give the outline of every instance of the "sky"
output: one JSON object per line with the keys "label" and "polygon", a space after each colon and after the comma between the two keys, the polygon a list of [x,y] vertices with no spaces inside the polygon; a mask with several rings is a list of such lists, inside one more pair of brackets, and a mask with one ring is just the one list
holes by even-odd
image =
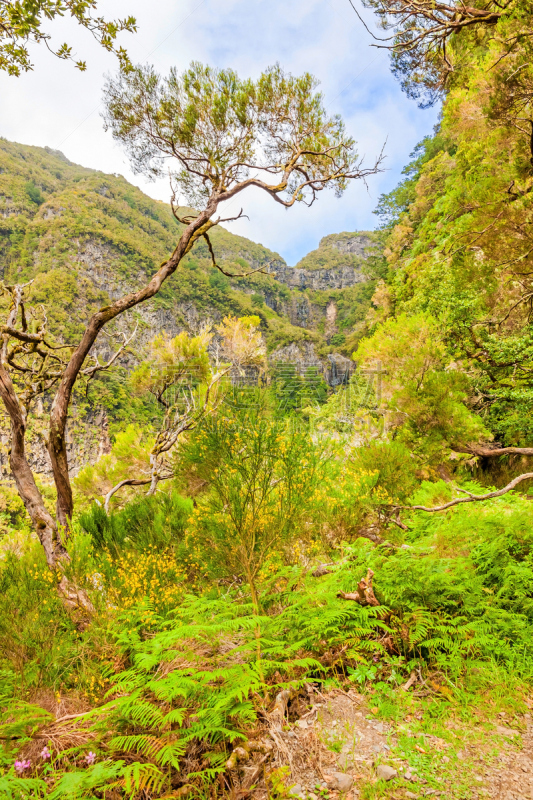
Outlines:
{"label": "sky", "polygon": [[[381,194],[395,187],[415,145],[432,131],[438,117],[438,108],[423,110],[405,96],[390,71],[388,52],[371,46],[373,40],[346,0],[156,0],[108,0],[99,3],[99,11],[108,18],[135,16],[139,25],[137,34],[122,33],[120,40],[135,63],[151,63],[163,75],[174,65],[181,71],[193,60],[236,70],[241,76],[256,78],[266,67],[278,62],[285,70],[297,75],[308,70],[319,79],[327,111],[342,114],[347,130],[358,143],[358,152],[365,157],[365,165],[371,165],[384,145],[385,171],[368,179],[367,184],[355,180],[340,199],[325,191],[311,208],[300,205],[286,210],[259,190],[250,190],[241,203],[248,218],[226,226],[233,232],[248,237],[280,253],[291,266],[318,245],[320,238],[331,233],[373,229],[378,223],[373,211]],[[151,182],[133,173],[119,144],[103,129],[101,97],[105,76],[116,72],[117,60],[94,42],[90,34],[67,19],[50,23],[47,28],[57,46],[66,41],[72,45],[76,58],[87,61],[87,71],[82,73],[70,63],[58,60],[41,45],[30,50],[35,69],[17,79],[0,72],[0,135],[14,142],[60,149],[71,161],[108,173],[120,173],[152,197],[168,202],[170,193],[167,180]],[[368,26],[379,34],[373,14],[357,5]]]}

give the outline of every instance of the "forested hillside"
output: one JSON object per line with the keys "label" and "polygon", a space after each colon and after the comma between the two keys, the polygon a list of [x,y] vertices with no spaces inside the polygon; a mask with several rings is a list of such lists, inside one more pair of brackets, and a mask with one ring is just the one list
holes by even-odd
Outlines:
{"label": "forested hillside", "polygon": [[328,116],[310,75],[292,76],[272,67],[254,81],[199,64],[163,79],[151,67],[130,67],[107,82],[106,123],[139,172],[155,175],[163,159],[175,158],[173,179],[188,195],[189,208],[175,209],[149,199],[123,179],[73,166],[60,154],[0,141],[3,294],[0,392],[4,402],[4,473],[0,496],[0,796],[10,798],[141,800],[249,798],[260,800],[409,800],[429,796],[459,800],[521,800],[533,794],[533,601],[532,464],[533,152],[531,9],[525,1],[458,3],[364,0],[382,23],[394,71],[408,95],[424,104],[443,104],[435,134],[418,144],[397,188],[379,199],[376,231],[329,234],[294,267],[262,246],[228,233],[214,222],[218,204],[253,185],[286,206],[314,202],[328,185],[339,193],[365,175],[340,118]]}
{"label": "forested hillside", "polygon": [[[107,175],[72,164],[59,152],[13,144],[0,139],[1,276],[5,282],[35,280],[30,298],[48,304],[52,295],[59,301],[50,304],[52,330],[61,330],[64,337],[75,335],[88,313],[105,300],[116,297],[143,276],[150,275],[171,250],[182,225],[175,220],[169,205],[152,200],[119,175]],[[361,235],[366,248],[358,245],[361,234],[347,233],[327,238],[336,242],[321,243],[318,260],[311,253],[293,271],[277,253],[218,227],[212,234],[217,260],[224,270],[235,275],[252,270],[262,270],[245,279],[227,277],[213,266],[206,242],[198,242],[172,283],[151,303],[148,324],[156,331],[167,326],[169,334],[185,327],[192,331],[203,317],[253,313],[259,314],[270,351],[281,344],[302,340],[312,341],[326,355],[330,338],[339,328],[351,334],[355,322],[364,319],[370,287],[355,287],[359,282],[368,283],[369,276],[361,270],[373,249],[370,237]],[[325,307],[342,299],[343,311],[328,338],[325,334]],[[352,287],[358,290],[348,312],[344,295],[337,290]],[[306,278],[308,270],[319,270],[312,280]],[[336,240],[348,242],[348,247],[337,247]],[[56,318],[60,308],[70,312]]]}
{"label": "forested hillside", "polygon": [[[141,278],[151,274],[171,250],[181,227],[166,204],[152,200],[119,175],[107,175],[72,164],[60,153],[0,141],[1,276],[6,282],[35,280],[30,298],[48,305],[52,294],[56,299],[50,311],[52,328],[66,337],[76,335],[90,311],[106,300],[117,297]],[[152,302],[145,324],[157,331],[166,326],[171,334],[184,327],[192,330],[202,317],[251,313],[252,308],[259,314],[271,351],[277,345],[305,338],[328,352],[324,330],[325,306],[338,298],[337,290],[365,280],[361,268],[366,259],[329,248],[319,270],[335,267],[321,279],[314,294],[306,294],[307,284],[291,279],[291,270],[277,253],[218,227],[212,234],[216,256],[223,269],[236,276],[245,271],[265,269],[245,279],[228,278],[212,266],[207,244],[200,240],[168,288]],[[350,331],[352,323],[344,314],[339,323]],[[338,274],[344,267],[346,273],[342,281]],[[303,291],[293,293],[284,284]],[[304,315],[298,313],[299,306],[306,309]],[[358,234],[343,234],[349,239]],[[364,318],[365,308],[358,315]]]}
{"label": "forested hillside", "polygon": [[[351,355],[376,282],[363,269],[367,259],[361,247],[358,255],[329,246],[318,265],[290,268],[278,254],[218,227],[211,236],[216,256],[226,275],[213,266],[206,241],[199,241],[171,281],[154,300],[119,325],[121,331],[136,331],[129,353],[125,353],[113,375],[97,376],[84,396],[76,398],[69,460],[74,471],[96,458],[108,445],[108,426],[112,435],[129,423],[146,420],[145,410],[128,399],[127,376],[138,360],[135,355],[157,334],[197,333],[210,321],[219,321],[226,315],[256,315],[268,348],[270,361],[293,365],[298,374],[313,369],[334,385],[351,366],[345,357]],[[183,229],[168,205],[151,199],[118,175],[107,175],[71,164],[60,152],[13,144],[0,139],[0,275],[7,284],[32,282],[26,292],[29,303],[45,306],[50,332],[66,343],[75,341],[90,314],[152,274],[172,249],[177,233]],[[38,426],[33,441],[33,462],[41,475],[51,472]],[[338,236],[358,247],[359,233]],[[0,456],[6,478],[9,473],[6,449]],[[8,435],[4,424],[0,439],[7,449]],[[373,251],[371,240],[363,236],[369,256]],[[103,342],[100,349],[107,355],[110,343]],[[236,277],[244,272],[253,271],[249,278]]]}

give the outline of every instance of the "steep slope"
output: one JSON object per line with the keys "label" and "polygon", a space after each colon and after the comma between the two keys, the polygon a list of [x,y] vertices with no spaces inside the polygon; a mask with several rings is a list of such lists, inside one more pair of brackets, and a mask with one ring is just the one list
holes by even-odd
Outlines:
{"label": "steep slope", "polygon": [[[153,200],[118,175],[108,175],[72,164],[59,151],[23,146],[0,140],[0,276],[6,281],[36,279],[32,292],[42,300],[50,293],[62,292],[62,305],[72,306],[75,315],[53,321],[67,326],[65,335],[74,334],[89,312],[107,297],[114,298],[146,278],[173,249],[180,229],[167,204]],[[230,282],[211,267],[207,246],[203,243],[197,244],[192,255],[152,305],[158,310],[171,308],[176,324],[191,324],[188,313],[192,302],[198,313],[245,313],[250,311],[253,294],[261,295],[268,310],[261,310],[261,301],[255,301],[269,338],[275,343],[275,334],[289,322],[303,328],[319,329],[292,309],[290,288],[332,290],[350,287],[365,279],[360,271],[352,268],[350,258],[335,262],[335,270],[329,270],[327,260],[318,267],[320,277],[313,283],[298,280],[302,271],[288,267],[281,257],[263,246],[219,228],[211,234],[217,257],[227,270],[236,272],[263,267],[272,272]],[[345,280],[338,281],[337,272],[346,271]],[[293,331],[297,341],[302,332]],[[309,337],[319,342],[321,337]]]}
{"label": "steep slope", "polygon": [[[119,175],[108,175],[70,163],[61,152],[10,143],[0,139],[0,277],[7,282],[35,280],[30,290],[31,300],[49,306],[50,325],[69,341],[78,334],[89,314],[103,303],[141,284],[173,250],[180,228],[167,204],[151,199]],[[316,252],[308,255],[296,269],[288,266],[276,252],[218,227],[211,236],[219,262],[229,273],[264,267],[268,274],[258,273],[248,278],[228,279],[212,267],[206,243],[200,242],[155,300],[138,310],[144,324],[141,341],[163,327],[170,335],[185,327],[193,330],[207,317],[218,319],[225,314],[259,314],[270,352],[293,343],[309,342],[323,359],[331,351],[330,340],[336,334],[348,333],[364,315],[371,292],[362,269],[371,237],[367,234],[341,234],[324,238]]]}
{"label": "steep slope", "polygon": [[[199,243],[154,299],[119,320],[115,330],[130,331],[137,325],[135,345],[122,367],[91,382],[87,397],[77,397],[71,452],[75,464],[94,459],[106,446],[101,412],[103,407],[112,430],[143,413],[129,397],[126,384],[127,368],[132,365],[145,343],[163,330],[172,336],[184,329],[194,333],[209,320],[218,320],[227,315],[258,315],[272,361],[292,362],[301,373],[312,366],[320,370],[332,386],[353,366],[349,358],[353,339],[369,305],[374,285],[364,276],[365,249],[372,243],[369,234],[342,234],[327,238],[320,243],[318,260],[311,253],[307,258],[311,265],[288,266],[278,254],[256,243],[217,227],[211,237],[217,258],[226,271],[236,274],[259,268],[266,270],[246,278],[227,278],[212,266],[206,242]],[[105,303],[143,284],[174,248],[181,229],[167,204],[149,198],[119,175],[109,175],[73,164],[61,152],[15,144],[0,138],[0,279],[8,284],[33,281],[26,291],[29,305],[42,305],[46,310],[50,330],[68,344],[76,342],[89,316]],[[103,355],[110,352],[110,341],[104,336],[98,345]],[[34,458],[46,463],[43,447],[38,445]]]}

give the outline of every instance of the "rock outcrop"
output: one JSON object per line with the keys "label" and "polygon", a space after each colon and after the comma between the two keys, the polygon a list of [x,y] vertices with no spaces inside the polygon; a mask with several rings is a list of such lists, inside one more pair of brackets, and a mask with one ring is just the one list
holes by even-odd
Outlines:
{"label": "rock outcrop", "polygon": [[332,268],[322,268],[313,270],[301,269],[284,265],[272,268],[271,273],[277,280],[291,288],[303,290],[308,289],[318,291],[332,289],[344,289],[366,280],[360,269],[349,266]]}
{"label": "rock outcrop", "polygon": [[[151,199],[120,176],[105,174],[73,164],[59,151],[16,144],[0,139],[0,278],[8,282],[31,281],[26,303],[46,309],[50,335],[71,343],[78,342],[90,314],[144,284],[174,248],[180,231],[168,205]],[[372,233],[348,232],[327,236],[294,267],[267,248],[218,226],[211,237],[217,260],[232,277],[224,277],[214,268],[205,242],[198,243],[157,297],[117,320],[94,348],[105,361],[116,348],[116,333],[130,334],[137,325],[135,344],[120,362],[127,371],[134,367],[146,344],[161,331],[172,337],[184,330],[196,334],[206,323],[219,321],[227,314],[239,316],[258,314],[272,362],[291,364],[300,376],[315,368],[333,388],[345,383],[354,367],[352,360],[331,350],[330,341],[340,348],[354,326],[351,303],[368,303],[358,289],[367,279],[363,267],[374,246]],[[91,402],[77,410],[73,405],[68,438],[69,461],[74,472],[109,449],[107,426],[95,381]],[[49,461],[37,413],[28,439],[30,460],[37,472],[49,474]],[[7,470],[8,430],[0,428],[0,473]],[[109,410],[111,425],[121,424],[120,411]],[[265,270],[244,278],[238,276],[261,268]]]}

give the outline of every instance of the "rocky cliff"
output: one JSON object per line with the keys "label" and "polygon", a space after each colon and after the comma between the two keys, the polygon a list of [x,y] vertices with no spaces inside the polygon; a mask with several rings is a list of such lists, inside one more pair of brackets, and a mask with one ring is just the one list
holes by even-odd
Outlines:
{"label": "rocky cliff", "polygon": [[[141,285],[172,250],[181,230],[168,205],[151,199],[119,175],[109,175],[71,163],[61,152],[15,144],[0,138],[0,279],[8,283],[33,281],[27,292],[29,303],[45,307],[50,329],[67,343],[76,343],[90,314],[111,300]],[[372,288],[364,273],[365,261],[373,245],[372,234],[355,232],[329,235],[294,268],[266,247],[217,227],[211,237],[218,261],[226,271],[234,275],[264,266],[268,274],[257,273],[247,278],[227,278],[212,266],[206,243],[199,242],[156,298],[121,318],[115,331],[138,328],[135,351],[139,353],[146,342],[163,329],[171,336],[185,329],[194,333],[208,320],[218,321],[225,315],[258,315],[272,362],[291,361],[300,372],[316,366],[333,387],[353,364],[349,359],[351,342],[368,306]],[[106,445],[105,437],[86,435],[103,408],[112,431],[130,414],[128,399],[122,396],[128,361],[115,377],[102,378],[92,384],[92,405],[78,399],[79,415],[71,430],[73,464],[92,458]],[[34,461],[44,464],[47,459],[36,431]],[[104,338],[99,346],[104,355],[113,344]]]}

